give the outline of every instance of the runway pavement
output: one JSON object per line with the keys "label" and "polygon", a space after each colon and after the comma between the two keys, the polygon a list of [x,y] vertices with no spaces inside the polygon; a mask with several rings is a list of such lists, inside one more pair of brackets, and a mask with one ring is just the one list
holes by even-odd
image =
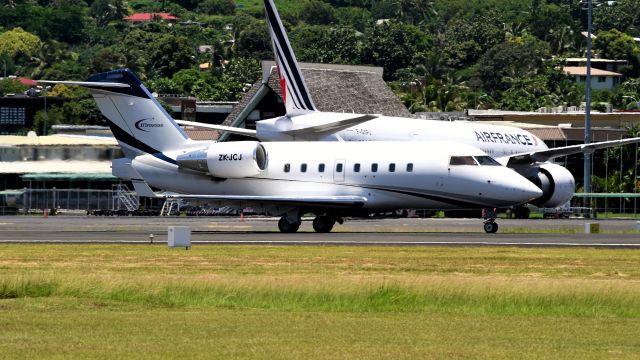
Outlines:
{"label": "runway pavement", "polygon": [[[149,235],[153,234],[153,243],[166,243],[168,226],[189,226],[192,231],[192,243],[197,244],[249,244],[294,245],[392,245],[493,246],[520,246],[525,247],[548,246],[625,248],[640,249],[640,230],[636,229],[637,220],[596,220],[574,219],[550,220],[498,220],[500,231],[496,234],[484,234],[481,219],[383,219],[347,220],[344,225],[336,225],[333,232],[326,234],[318,234],[312,231],[311,219],[305,219],[299,232],[294,234],[282,234],[277,231],[277,218],[203,217],[199,218],[173,217],[103,217],[81,216],[53,216],[46,218],[31,216],[0,216],[0,243],[111,243],[134,244],[150,243]],[[584,222],[596,222],[600,224],[601,234],[584,234]]]}

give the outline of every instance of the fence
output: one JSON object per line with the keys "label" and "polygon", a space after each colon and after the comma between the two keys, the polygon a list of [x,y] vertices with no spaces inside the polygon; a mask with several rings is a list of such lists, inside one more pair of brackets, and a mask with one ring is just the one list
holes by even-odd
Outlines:
{"label": "fence", "polygon": [[126,188],[118,187],[111,190],[73,189],[24,189],[9,195],[5,195],[4,203],[9,207],[13,208],[25,213],[38,212],[48,209],[53,209],[71,211],[116,210],[127,210],[131,211],[132,200],[135,200],[135,207],[139,205],[146,208],[153,208],[158,207],[157,201],[155,202],[149,198],[142,198],[138,199],[137,195]]}
{"label": "fence", "polygon": [[586,199],[588,204],[597,212],[598,216],[602,216],[607,217],[611,215],[638,216],[640,213],[637,208],[640,203],[640,193],[575,193],[570,205],[579,207],[584,205]]}

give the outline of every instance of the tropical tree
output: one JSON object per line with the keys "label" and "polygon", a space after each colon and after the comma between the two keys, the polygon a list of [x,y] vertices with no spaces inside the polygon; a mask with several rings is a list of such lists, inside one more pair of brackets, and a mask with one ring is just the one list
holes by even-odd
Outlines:
{"label": "tropical tree", "polygon": [[365,63],[370,63],[383,67],[385,79],[393,80],[397,70],[411,66],[414,59],[414,54],[421,53],[429,50],[432,42],[430,38],[426,35],[417,27],[410,25],[404,24],[394,21],[390,21],[370,28],[366,35],[363,59]]}
{"label": "tropical tree", "polygon": [[33,55],[38,49],[42,43],[39,37],[26,31],[19,27],[13,29],[0,34],[0,53],[15,58],[20,56],[29,57]]}

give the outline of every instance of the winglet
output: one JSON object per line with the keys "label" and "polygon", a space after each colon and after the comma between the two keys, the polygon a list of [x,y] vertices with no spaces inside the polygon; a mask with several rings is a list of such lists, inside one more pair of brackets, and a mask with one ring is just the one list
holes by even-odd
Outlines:
{"label": "winglet", "polygon": [[317,111],[308,89],[294,53],[291,46],[278,12],[272,0],[264,0],[266,18],[270,33],[281,85],[282,93],[288,115],[297,115]]}

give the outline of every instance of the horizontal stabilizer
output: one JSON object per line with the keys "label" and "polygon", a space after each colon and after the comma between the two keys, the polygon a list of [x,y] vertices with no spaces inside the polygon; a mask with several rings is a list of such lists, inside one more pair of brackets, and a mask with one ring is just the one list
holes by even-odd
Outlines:
{"label": "horizontal stabilizer", "polygon": [[581,144],[554,148],[533,152],[517,154],[509,156],[508,166],[520,164],[526,164],[536,162],[544,162],[557,157],[565,156],[580,153],[592,153],[596,150],[617,146],[631,144],[640,142],[640,137],[592,143],[588,144]]}
{"label": "horizontal stabilizer", "polygon": [[101,82],[92,82],[70,81],[55,81],[43,80],[39,80],[36,82],[46,84],[54,84],[73,85],[86,87],[99,88],[129,88],[132,87],[128,84],[121,83]]}
{"label": "horizontal stabilizer", "polygon": [[238,195],[190,195],[173,194],[165,196],[168,198],[174,198],[197,199],[220,201],[240,201],[260,203],[271,203],[295,205],[321,205],[330,206],[363,207],[367,202],[366,197],[356,196],[260,196]]}
{"label": "horizontal stabilizer", "polygon": [[134,187],[134,189],[138,196],[148,197],[153,198],[161,198],[162,196],[155,193],[153,191],[150,187],[144,180],[136,179],[131,179],[132,183]]}
{"label": "horizontal stabilizer", "polygon": [[255,130],[232,127],[221,125],[211,124],[196,122],[181,120],[174,120],[177,124],[185,126],[192,126],[205,128],[217,130],[225,132],[229,132],[233,133],[247,136],[256,137],[256,131]]}
{"label": "horizontal stabilizer", "polygon": [[353,126],[378,118],[380,115],[365,115],[341,120],[322,124],[283,131],[283,134],[289,135],[298,138],[308,140],[316,140],[325,136],[333,134]]}

